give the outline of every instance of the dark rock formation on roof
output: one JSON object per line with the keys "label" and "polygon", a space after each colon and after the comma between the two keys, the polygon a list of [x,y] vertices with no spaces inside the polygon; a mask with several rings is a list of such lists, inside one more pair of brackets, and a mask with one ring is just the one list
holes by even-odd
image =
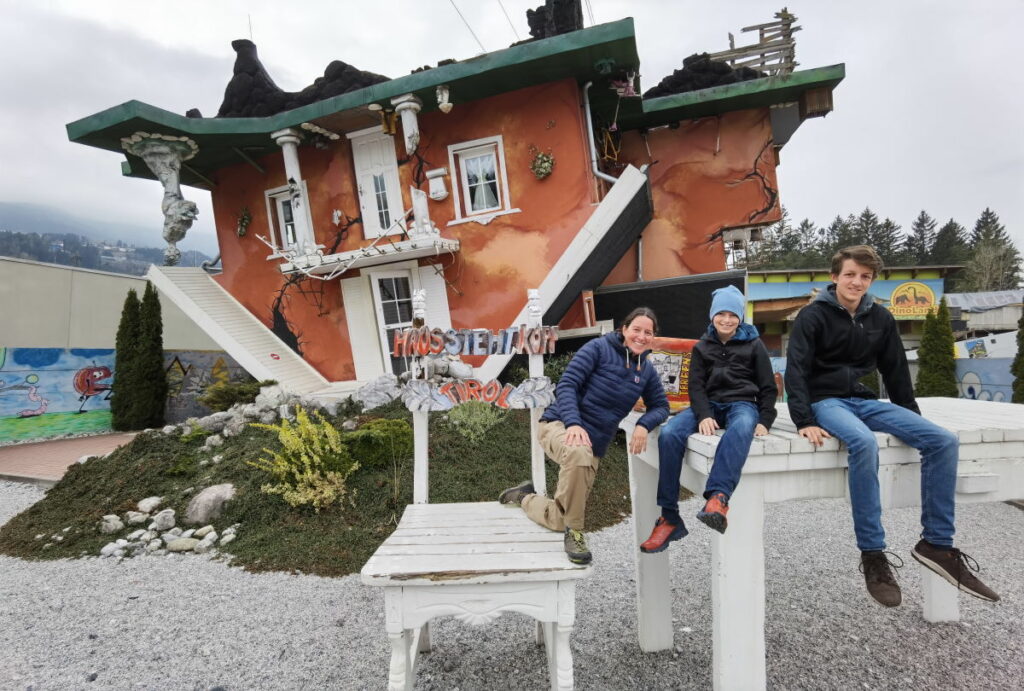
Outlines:
{"label": "dark rock formation on roof", "polygon": [[643,98],[651,98],[696,90],[764,77],[764,73],[745,67],[734,69],[725,62],[710,59],[708,53],[698,53],[684,59],[682,69],[678,69],[643,94]]}
{"label": "dark rock formation on roof", "polygon": [[583,19],[582,8],[580,0],[545,0],[545,4],[533,10],[527,10],[526,13],[531,37],[538,39],[546,38],[578,30],[583,28]]}
{"label": "dark rock formation on roof", "polygon": [[258,117],[271,115],[389,80],[386,76],[360,70],[342,61],[333,61],[326,68],[323,77],[318,78],[309,86],[298,92],[287,92],[280,89],[274,82],[258,58],[255,44],[247,39],[232,41],[232,47],[237,52],[233,76],[225,90],[224,98],[216,117]]}

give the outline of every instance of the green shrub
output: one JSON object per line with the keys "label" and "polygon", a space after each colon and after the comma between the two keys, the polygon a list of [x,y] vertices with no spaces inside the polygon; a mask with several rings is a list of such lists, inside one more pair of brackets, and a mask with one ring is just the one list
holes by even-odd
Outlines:
{"label": "green shrub", "polygon": [[254,427],[276,432],[281,445],[281,451],[263,450],[271,457],[245,463],[270,473],[275,482],[262,485],[261,491],[268,494],[278,494],[292,507],[311,505],[317,513],[323,508],[341,500],[347,493],[346,479],[359,468],[359,463],[353,459],[338,430],[318,412],[314,411],[315,421],[301,407],[297,407],[295,423],[284,418],[279,424],[250,423]]}
{"label": "green shrub", "polygon": [[274,380],[255,381],[251,379],[246,381],[232,381],[220,382],[210,385],[198,399],[199,402],[217,412],[226,411],[232,406],[239,403],[244,404],[253,403],[260,392],[261,387],[276,384]]}
{"label": "green shrub", "polygon": [[387,468],[394,462],[406,461],[413,456],[413,435],[411,426],[405,420],[395,419],[376,418],[370,420],[354,431],[343,433],[342,440],[348,447],[353,457],[357,459],[362,468]]}
{"label": "green shrub", "polygon": [[452,408],[448,413],[448,423],[459,435],[473,443],[477,443],[482,439],[489,429],[501,421],[504,417],[504,411],[489,404],[481,401],[472,400]]}
{"label": "green shrub", "polygon": [[[553,384],[557,384],[575,353],[573,351],[547,357],[544,362],[544,376],[548,377]],[[502,382],[517,386],[529,377],[528,365],[524,364],[526,356],[517,356],[500,378]]]}

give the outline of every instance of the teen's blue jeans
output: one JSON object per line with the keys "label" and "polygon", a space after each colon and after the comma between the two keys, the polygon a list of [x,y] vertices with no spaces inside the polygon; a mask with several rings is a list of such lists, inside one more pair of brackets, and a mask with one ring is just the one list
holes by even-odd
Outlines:
{"label": "teen's blue jeans", "polygon": [[848,452],[848,480],[853,519],[858,548],[862,551],[884,550],[886,546],[884,531],[881,524],[881,508],[878,476],[879,453],[874,431],[892,434],[921,453],[921,495],[923,539],[937,546],[952,546],[954,533],[955,491],[959,446],[955,435],[911,411],[893,404],[872,399],[848,398],[830,398],[812,404],[812,409],[819,425],[846,445]]}
{"label": "teen's blue jeans", "polygon": [[[738,482],[749,451],[755,428],[759,419],[759,411],[752,402],[739,401],[728,403],[710,402],[715,419],[725,432],[719,441],[711,471],[706,482],[704,495],[706,499],[716,492],[723,492],[728,497],[732,495]],[[699,422],[691,407],[675,415],[662,429],[658,437],[659,455],[659,479],[657,500],[664,517],[675,520],[678,516],[679,479],[688,437],[697,431]]]}

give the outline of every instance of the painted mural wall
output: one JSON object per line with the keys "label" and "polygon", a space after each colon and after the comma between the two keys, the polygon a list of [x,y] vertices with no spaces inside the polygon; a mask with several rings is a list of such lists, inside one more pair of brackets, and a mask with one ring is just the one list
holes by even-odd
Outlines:
{"label": "painted mural wall", "polygon": [[[14,348],[0,347],[0,441],[7,442],[106,432],[111,430],[110,389],[114,375],[114,349]],[[165,365],[169,387],[166,415],[168,422],[179,422],[189,417],[208,414],[209,410],[195,399],[213,382],[248,378],[243,369],[227,354],[215,351],[165,351]]]}
{"label": "painted mural wall", "polygon": [[[897,320],[923,320],[929,311],[937,306],[944,294],[944,282],[942,278],[909,280],[893,279],[881,279],[871,282],[870,293],[876,298],[886,302],[886,307]],[[827,279],[818,281],[757,282],[748,280],[747,291],[747,300],[754,301],[807,296],[825,289],[832,282]]]}

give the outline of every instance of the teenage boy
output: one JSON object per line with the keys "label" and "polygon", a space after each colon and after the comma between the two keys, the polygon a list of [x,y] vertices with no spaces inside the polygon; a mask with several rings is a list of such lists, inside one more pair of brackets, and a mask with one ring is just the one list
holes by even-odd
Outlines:
{"label": "teenage boy", "polygon": [[[873,248],[861,245],[839,250],[831,261],[832,284],[798,314],[790,334],[785,379],[790,414],[801,436],[820,446],[824,439],[834,435],[847,446],[849,492],[857,544],[861,552],[860,566],[869,594],[883,606],[894,607],[901,603],[901,592],[890,567],[903,566],[887,560],[878,479],[879,453],[874,431],[890,433],[921,452],[922,538],[910,553],[918,561],[966,593],[991,602],[1000,598],[971,572],[979,570],[975,561],[953,546],[955,489],[958,458],[958,437],[922,417],[913,393],[908,365],[892,313],[874,301],[868,291],[883,263]],[[883,402],[858,380],[877,368],[892,402]]]}
{"label": "teenage boy", "polygon": [[745,297],[735,286],[728,286],[712,292],[711,323],[692,351],[688,389],[691,405],[673,418],[659,434],[659,479],[657,500],[663,514],[657,519],[651,535],[639,548],[646,553],[662,552],[673,541],[685,536],[687,531],[678,511],[679,479],[688,438],[696,431],[706,435],[714,434],[717,429],[726,428],[716,450],[714,461],[705,486],[705,505],[697,515],[698,520],[722,534],[726,531],[729,500],[739,481],[753,437],[766,435],[776,415],[777,390],[768,353],[755,327],[744,322]]}

